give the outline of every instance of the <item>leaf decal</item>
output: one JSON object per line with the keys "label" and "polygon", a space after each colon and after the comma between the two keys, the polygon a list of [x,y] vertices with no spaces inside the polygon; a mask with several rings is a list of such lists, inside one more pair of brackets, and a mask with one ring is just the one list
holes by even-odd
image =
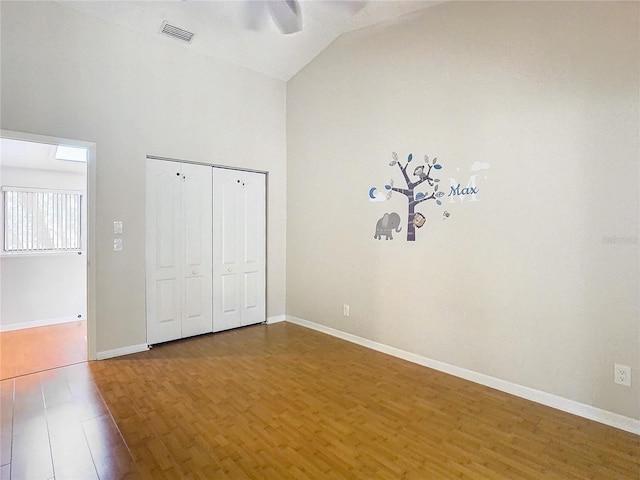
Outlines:
{"label": "leaf decal", "polygon": [[432,180],[436,183],[440,182],[440,180],[438,179],[434,179]]}
{"label": "leaf decal", "polygon": [[398,156],[396,152],[392,152],[392,156],[393,160],[397,161],[398,160]]}
{"label": "leaf decal", "polygon": [[442,205],[441,201],[440,200],[436,200],[436,202],[438,205]]}
{"label": "leaf decal", "polygon": [[437,157],[434,157],[432,163],[435,165],[437,162]]}
{"label": "leaf decal", "polygon": [[393,166],[396,165],[397,161],[395,160],[391,160],[393,161],[389,162],[389,166]]}
{"label": "leaf decal", "polygon": [[391,188],[391,186],[389,185],[385,185],[385,189],[390,190]]}
{"label": "leaf decal", "polygon": [[412,161],[413,157],[412,153],[411,152],[408,156],[408,157],[407,161],[410,162]]}
{"label": "leaf decal", "polygon": [[439,185],[435,185],[434,191],[437,192],[438,190]]}
{"label": "leaf decal", "polygon": [[424,158],[425,163],[428,163],[429,159],[429,158],[426,154]]}
{"label": "leaf decal", "polygon": [[442,168],[442,166],[438,164],[434,164],[434,166],[433,167],[438,170]]}

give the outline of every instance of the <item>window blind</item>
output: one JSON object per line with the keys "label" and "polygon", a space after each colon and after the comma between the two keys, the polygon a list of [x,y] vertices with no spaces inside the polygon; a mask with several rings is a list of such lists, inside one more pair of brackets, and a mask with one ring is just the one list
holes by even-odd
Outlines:
{"label": "window blind", "polygon": [[82,193],[75,192],[7,187],[3,187],[4,207],[4,252],[35,252],[81,250],[81,203]]}

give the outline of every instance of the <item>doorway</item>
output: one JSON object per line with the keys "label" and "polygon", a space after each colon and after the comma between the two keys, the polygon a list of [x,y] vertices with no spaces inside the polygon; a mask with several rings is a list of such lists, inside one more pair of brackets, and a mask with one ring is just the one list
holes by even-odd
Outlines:
{"label": "doorway", "polygon": [[93,225],[91,185],[95,185],[95,143],[14,132],[2,131],[0,135],[0,183],[2,190],[0,267],[0,378],[4,379],[77,363],[95,358],[95,341],[94,306],[92,302],[93,272],[89,269],[94,251],[91,244]]}

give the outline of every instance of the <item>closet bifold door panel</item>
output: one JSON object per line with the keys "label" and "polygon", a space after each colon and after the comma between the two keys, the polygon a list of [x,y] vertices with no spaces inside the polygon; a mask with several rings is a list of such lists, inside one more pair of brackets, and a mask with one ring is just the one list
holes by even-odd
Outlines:
{"label": "closet bifold door panel", "polygon": [[205,333],[212,332],[212,305],[211,301],[212,283],[212,167],[151,159],[147,159],[146,212],[146,291],[147,343],[153,344]]}
{"label": "closet bifold door panel", "polygon": [[266,318],[265,272],[266,256],[266,176],[260,173],[213,168],[213,203],[214,207],[213,222],[214,237],[213,246],[213,284],[214,292],[213,315],[213,332],[264,322]]}

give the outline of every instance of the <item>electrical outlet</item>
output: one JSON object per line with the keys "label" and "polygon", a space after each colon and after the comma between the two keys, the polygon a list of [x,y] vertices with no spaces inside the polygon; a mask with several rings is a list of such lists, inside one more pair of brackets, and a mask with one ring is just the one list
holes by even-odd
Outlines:
{"label": "electrical outlet", "polygon": [[614,364],[614,383],[630,387],[631,385],[631,369],[629,366]]}
{"label": "electrical outlet", "polygon": [[343,316],[347,316],[347,318],[350,314],[350,308],[348,304],[344,304],[343,307]]}

